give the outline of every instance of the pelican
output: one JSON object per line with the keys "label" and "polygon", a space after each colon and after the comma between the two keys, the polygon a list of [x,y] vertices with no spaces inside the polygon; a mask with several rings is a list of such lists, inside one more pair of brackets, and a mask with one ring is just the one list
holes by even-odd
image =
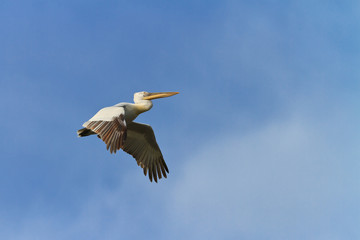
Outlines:
{"label": "pelican", "polygon": [[133,121],[138,115],[151,109],[153,105],[151,100],[161,98],[170,97],[180,92],[161,92],[151,93],[143,91],[134,94],[134,103],[119,103],[113,106],[100,109],[96,114],[81,126],[85,127],[77,131],[78,137],[83,137],[95,134],[105,142],[108,151],[110,148],[110,153],[116,153],[117,150],[121,149],[134,157],[138,164],[143,170],[145,176],[148,174],[150,181],[160,179],[164,176],[166,178],[169,171],[155,137],[153,129],[150,125],[139,123]]}

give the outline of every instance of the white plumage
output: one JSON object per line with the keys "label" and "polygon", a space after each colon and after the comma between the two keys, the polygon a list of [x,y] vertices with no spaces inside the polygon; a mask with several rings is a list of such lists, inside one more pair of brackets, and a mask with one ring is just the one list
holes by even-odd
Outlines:
{"label": "white plumage", "polygon": [[163,92],[157,93],[139,92],[134,94],[134,103],[120,103],[110,107],[106,107],[100,110],[91,118],[83,124],[84,128],[77,131],[79,137],[89,136],[90,135],[95,134],[104,141],[108,149],[112,153],[116,153],[117,150],[122,149],[133,156],[136,160],[138,165],[142,167],[145,175],[149,174],[150,182],[153,178],[156,183],[158,178],[167,177],[166,173],[169,173],[168,169],[156,140],[154,133],[150,125],[133,122],[134,119],[140,114],[151,109],[153,105],[151,101],[153,99],[172,96],[179,93],[177,92]]}

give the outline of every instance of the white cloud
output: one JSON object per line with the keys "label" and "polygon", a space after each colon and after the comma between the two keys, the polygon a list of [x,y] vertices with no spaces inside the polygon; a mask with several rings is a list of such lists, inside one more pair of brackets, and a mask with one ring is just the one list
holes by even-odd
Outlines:
{"label": "white cloud", "polygon": [[[69,212],[63,214],[56,211],[43,211],[44,214],[33,211],[24,214],[18,224],[11,226],[2,220],[4,229],[0,229],[4,237],[10,239],[117,239],[121,237],[135,239],[142,239],[149,236],[160,239],[240,239],[342,239],[350,237],[360,238],[360,233],[356,224],[360,217],[360,212],[355,208],[360,199],[357,189],[360,185],[357,175],[360,166],[354,158],[360,154],[356,147],[360,142],[358,137],[350,134],[352,123],[357,121],[358,116],[337,112],[331,112],[329,108],[330,113],[323,117],[313,115],[313,110],[309,113],[297,113],[244,133],[240,128],[233,128],[223,135],[216,136],[196,148],[189,159],[172,159],[179,163],[167,179],[157,184],[149,183],[136,166],[116,180],[119,184],[113,187],[101,185],[101,178],[98,186],[73,213]],[[343,126],[342,131],[338,130],[335,126]]]}
{"label": "white cloud", "polygon": [[245,136],[240,132],[234,131],[232,135],[222,137],[215,140],[203,147],[183,168],[184,175],[172,190],[173,198],[168,204],[168,212],[172,212],[174,237],[180,239],[185,237],[213,239],[245,237],[247,239],[323,239],[321,235],[328,236],[329,232],[334,239],[341,239],[345,231],[354,230],[353,224],[343,223],[338,228],[334,228],[338,222],[333,219],[346,217],[350,212],[338,212],[345,202],[343,198],[350,197],[360,197],[353,192],[347,192],[348,196],[343,195],[347,183],[343,181],[347,174],[341,167],[341,162],[348,161],[345,156],[340,160],[338,155],[328,155],[328,150],[332,142],[327,140],[328,134],[322,130],[307,122],[299,119],[278,122]]}
{"label": "white cloud", "polygon": [[[304,115],[297,115],[286,120],[280,120],[246,134],[236,129],[225,135],[215,137],[196,149],[190,158],[177,165],[176,174],[170,175],[168,179],[158,184],[148,183],[135,167],[125,175],[119,176],[119,185],[113,188],[100,185],[83,203],[75,212],[64,215],[46,210],[45,215],[31,213],[17,225],[3,231],[3,236],[13,239],[116,239],[122,238],[141,239],[148,237],[162,239],[232,239],[343,239],[350,236],[360,237],[360,233],[355,225],[360,216],[359,212],[354,210],[360,196],[355,192],[359,184],[356,173],[350,166],[354,163],[351,157],[358,153],[354,147],[341,144],[343,137],[334,140],[331,128],[333,122],[339,123],[337,119],[308,121]],[[319,127],[319,123],[323,123],[323,128]],[[357,137],[353,141],[359,143]],[[338,142],[337,148],[332,147]]]}

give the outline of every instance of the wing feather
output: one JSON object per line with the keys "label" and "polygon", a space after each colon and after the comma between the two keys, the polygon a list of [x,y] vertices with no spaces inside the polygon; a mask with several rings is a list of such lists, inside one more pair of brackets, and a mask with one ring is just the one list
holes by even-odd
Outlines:
{"label": "wing feather", "polygon": [[169,173],[169,172],[160,149],[157,143],[153,130],[150,125],[133,122],[127,125],[127,138],[123,146],[123,150],[133,156],[136,160],[139,166],[143,168],[144,175],[149,174],[150,181],[155,180],[155,182],[163,176],[166,178],[166,172]]}
{"label": "wing feather", "polygon": [[150,163],[152,164],[153,175],[155,182],[157,182],[157,178],[156,167],[154,162]]}
{"label": "wing feather", "polygon": [[126,124],[124,115],[125,111],[123,107],[106,107],[97,112],[91,119],[83,124],[84,127],[93,131],[105,142],[107,150],[110,150],[110,153],[116,153],[116,151],[123,147],[126,136]]}
{"label": "wing feather", "polygon": [[104,108],[99,111],[88,121],[83,124],[84,127],[92,131],[98,135],[98,137],[102,139],[106,145],[107,150],[111,153],[116,153],[117,150],[121,149],[133,156],[136,160],[138,165],[143,169],[144,175],[149,177],[150,181],[154,180],[155,182],[163,177],[166,178],[169,171],[155,137],[153,130],[150,125],[132,122],[126,125],[125,116],[125,110],[123,106],[111,107]]}

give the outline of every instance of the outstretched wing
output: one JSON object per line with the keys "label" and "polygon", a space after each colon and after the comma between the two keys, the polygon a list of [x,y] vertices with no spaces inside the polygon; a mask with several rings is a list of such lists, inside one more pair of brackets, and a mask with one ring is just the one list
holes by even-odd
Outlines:
{"label": "outstretched wing", "polygon": [[169,173],[169,171],[159,147],[156,140],[152,127],[149,125],[132,122],[127,125],[127,137],[123,147],[122,148],[123,150],[133,156],[136,160],[138,165],[142,167],[144,171],[145,176],[148,174],[151,182],[154,177],[155,182],[163,176],[166,178],[167,177],[166,172]]}
{"label": "outstretched wing", "polygon": [[123,107],[106,107],[97,112],[92,118],[83,124],[84,127],[94,132],[104,141],[107,146],[108,151],[110,147],[110,153],[114,153],[118,150],[124,146],[124,142],[126,138],[127,132],[126,134],[127,129],[125,119],[125,111]]}

